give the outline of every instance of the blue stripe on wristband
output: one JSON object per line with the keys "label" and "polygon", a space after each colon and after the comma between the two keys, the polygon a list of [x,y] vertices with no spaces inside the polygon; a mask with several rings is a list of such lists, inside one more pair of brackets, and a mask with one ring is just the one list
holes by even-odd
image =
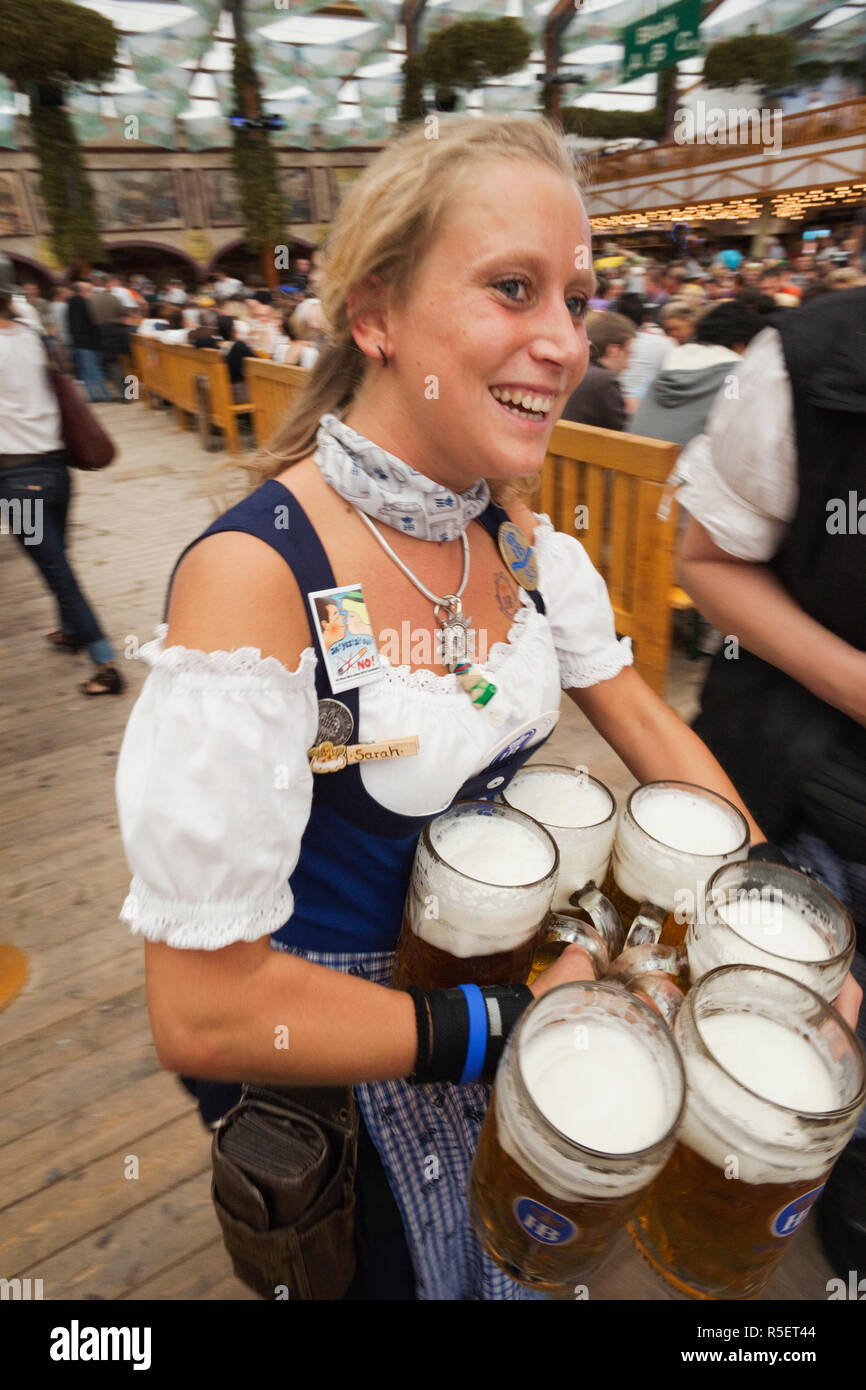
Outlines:
{"label": "blue stripe on wristband", "polygon": [[469,1017],[469,1037],[466,1058],[459,1085],[479,1080],[483,1070],[487,1046],[488,1022],[486,1005],[480,989],[476,984],[458,986],[466,998]]}

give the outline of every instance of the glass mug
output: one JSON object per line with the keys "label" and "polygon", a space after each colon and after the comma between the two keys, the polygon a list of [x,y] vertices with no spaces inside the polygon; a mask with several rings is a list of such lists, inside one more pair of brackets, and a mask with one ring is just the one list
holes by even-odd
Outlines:
{"label": "glass mug", "polygon": [[853,960],[856,941],[854,922],[844,905],[819,882],[794,868],[758,861],[727,864],[715,872],[707,885],[706,899],[689,926],[686,941],[689,969],[693,984],[717,966],[732,964],[760,965],[798,980],[830,1002],[837,997]]}
{"label": "glass mug", "polygon": [[546,828],[558,845],[560,861],[559,873],[549,929],[534,958],[530,982],[556,959],[563,944],[578,943],[592,955],[598,974],[603,976],[609,963],[622,949],[624,937],[619,915],[599,887],[607,873],[616,827],[616,800],[610,789],[583,769],[551,764],[531,764],[517,773],[501,795],[503,803],[533,817]]}
{"label": "glass mug", "polygon": [[681,946],[688,922],[705,896],[707,881],[716,870],[728,862],[747,858],[750,831],[742,813],[721,795],[695,785],[676,781],[659,781],[640,786],[631,793],[619,819],[608,877],[602,889],[619,913],[626,936],[625,948],[647,943]]}
{"label": "glass mug", "polygon": [[555,841],[536,820],[501,803],[481,800],[460,803],[426,824],[417,845],[396,953],[392,983],[398,990],[414,985],[424,989],[447,988],[472,982],[480,986],[526,982],[536,945],[544,929],[557,880],[559,857]]}
{"label": "glass mug", "polygon": [[469,1210],[478,1237],[492,1258],[511,1278],[555,1297],[574,1298],[574,1284],[596,1268],[643,1193],[670,1156],[686,1096],[683,1065],[669,1030],[653,1010],[612,985],[581,981],[558,986],[538,999],[523,1013],[504,1050],[470,1175]]}
{"label": "glass mug", "polygon": [[629,1231],[639,1250],[668,1283],[694,1299],[745,1299],[762,1292],[792,1236],[821,1192],[835,1160],[853,1134],[865,1097],[863,1052],[851,1029],[818,994],[784,975],[754,966],[734,965],[713,969],[688,993],[672,1029],[686,1069],[687,1089],[685,1113],[672,1158],[642,1198]]}

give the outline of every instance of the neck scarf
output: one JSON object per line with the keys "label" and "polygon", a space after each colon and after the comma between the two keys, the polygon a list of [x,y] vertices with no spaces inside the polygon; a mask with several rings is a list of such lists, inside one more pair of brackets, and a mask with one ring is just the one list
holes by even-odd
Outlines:
{"label": "neck scarf", "polygon": [[375,444],[329,413],[322,416],[317,436],[316,462],[323,476],[338,494],[371,517],[407,534],[431,541],[449,541],[462,534],[468,525],[485,510],[489,502],[489,489],[483,478],[462,494],[454,493]]}

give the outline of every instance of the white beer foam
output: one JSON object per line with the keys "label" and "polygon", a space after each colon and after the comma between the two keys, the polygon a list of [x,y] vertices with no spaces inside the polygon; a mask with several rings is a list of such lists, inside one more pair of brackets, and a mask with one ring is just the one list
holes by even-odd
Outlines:
{"label": "white beer foam", "polygon": [[843,957],[832,970],[818,968],[830,958],[830,951],[822,935],[799,910],[782,902],[742,898],[718,906],[719,915],[734,928],[738,936],[716,923],[709,923],[700,917],[690,925],[687,940],[689,963],[693,984],[719,965],[751,964],[773,969],[812,988],[830,1002],[836,997],[847,973],[846,961]]}
{"label": "white beer foam", "polygon": [[[713,1062],[687,1048],[683,1054],[688,1082],[686,1113],[678,1139],[722,1171],[731,1168],[734,1176],[747,1183],[786,1183],[819,1179],[826,1171],[836,1154],[816,1149],[812,1126],[791,1110],[820,1114],[839,1108],[844,1103],[829,1068],[818,1049],[800,1034],[771,1019],[745,1012],[712,1014],[697,1025],[708,1048],[740,1086],[722,1076]],[[770,1109],[759,1096],[787,1109]]]}
{"label": "white beer foam", "polygon": [[586,827],[596,825],[607,818],[613,808],[611,798],[599,787],[585,778],[581,778],[571,773],[545,770],[527,770],[517,774],[508,787],[506,795],[509,804],[548,826],[567,827]]}
{"label": "white beer foam", "polygon": [[[561,1020],[548,1024],[522,1046],[520,1059],[525,1083],[539,1109],[556,1129],[583,1146],[611,1155],[636,1153],[662,1140],[675,1119],[680,1093],[672,1094],[658,1060],[632,1027],[589,1006],[572,1020]],[[497,1078],[495,1101],[500,1143],[516,1162],[551,1197],[570,1201],[624,1196],[644,1186],[662,1166],[661,1160],[628,1163],[618,1172],[606,1172],[587,1155],[564,1156],[551,1146],[536,1118],[523,1108],[515,1087],[502,1067]]]}
{"label": "white beer foam", "polygon": [[501,815],[459,815],[430,832],[435,850],[448,865],[467,877],[458,877],[442,865],[429,862],[422,895],[435,898],[435,911],[413,920],[413,928],[420,939],[461,959],[517,949],[536,932],[549,906],[554,885],[549,876],[554,862],[553,849],[540,832]]}
{"label": "white beer foam", "polygon": [[508,787],[506,797],[508,803],[544,824],[557,843],[560,855],[560,864],[556,891],[552,905],[554,911],[569,907],[570,894],[592,880],[600,887],[606,877],[615,831],[615,817],[611,815],[614,805],[612,798],[603,790],[591,782],[566,772],[562,773],[539,769],[519,773]]}
{"label": "white beer foam", "polygon": [[649,900],[670,913],[679,908],[683,891],[692,894],[694,904],[700,901],[710,875],[724,863],[747,857],[748,845],[743,823],[732,809],[727,810],[697,790],[646,788],[635,793],[631,802],[631,816],[645,832],[644,836],[622,814],[614,848],[614,876],[621,891],[639,903]]}
{"label": "white beer foam", "polygon": [[811,962],[830,959],[830,952],[820,932],[809,922],[804,914],[778,899],[738,897],[719,906],[719,915],[743,937],[765,950],[792,960]]}

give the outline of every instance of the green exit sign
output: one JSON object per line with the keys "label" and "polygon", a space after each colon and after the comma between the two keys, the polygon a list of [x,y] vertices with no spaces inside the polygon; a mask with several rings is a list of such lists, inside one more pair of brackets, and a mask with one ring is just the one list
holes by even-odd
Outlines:
{"label": "green exit sign", "polygon": [[623,69],[623,80],[632,80],[645,74],[666,68],[687,57],[692,56],[700,50],[699,28],[701,15],[701,0],[679,0],[674,4],[668,5],[658,10],[651,16],[627,26],[621,33],[624,46]]}

